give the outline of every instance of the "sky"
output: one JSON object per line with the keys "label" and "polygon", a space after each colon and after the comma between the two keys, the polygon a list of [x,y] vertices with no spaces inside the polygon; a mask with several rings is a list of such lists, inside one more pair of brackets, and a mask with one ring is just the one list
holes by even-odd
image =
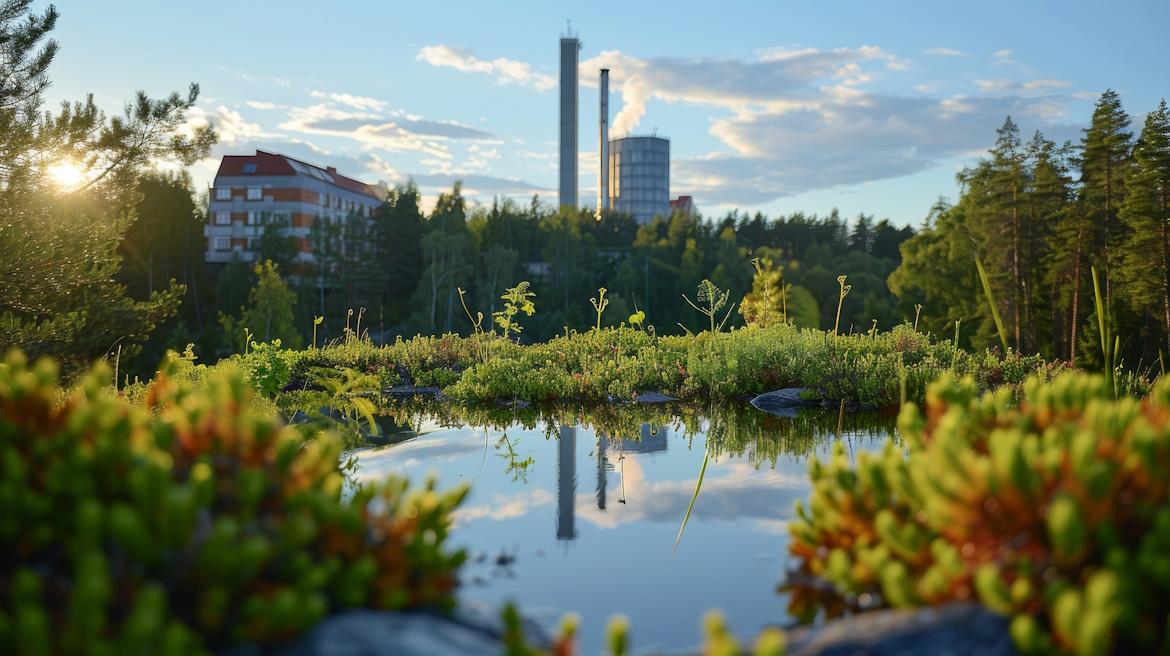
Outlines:
{"label": "sky", "polygon": [[583,206],[595,203],[599,67],[611,68],[611,135],[654,133],[671,138],[671,196],[689,194],[708,218],[741,211],[871,214],[899,225],[918,225],[939,196],[956,197],[955,173],[984,154],[1009,113],[1027,137],[1037,129],[1053,140],[1078,139],[1098,95],[1109,87],[1119,92],[1135,124],[1170,91],[1170,50],[1166,45],[1170,0],[918,2],[908,1],[613,2],[303,2],[298,0],[194,3],[59,0],[61,18],[54,36],[62,46],[51,72],[53,103],[92,94],[101,108],[116,114],[139,88],[157,97],[199,82],[201,97],[189,121],[214,124],[221,137],[211,156],[190,169],[199,188],[209,185],[222,154],[250,154],[257,148],[288,154],[371,183],[417,181],[428,203],[458,179],[471,200],[489,203],[496,195],[556,202],[558,44],[568,22],[580,39],[580,198]]}

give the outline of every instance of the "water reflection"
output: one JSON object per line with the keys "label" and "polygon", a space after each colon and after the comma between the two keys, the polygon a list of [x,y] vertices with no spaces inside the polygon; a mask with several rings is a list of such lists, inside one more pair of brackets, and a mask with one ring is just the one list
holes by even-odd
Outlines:
{"label": "water reflection", "polygon": [[558,504],[556,536],[558,540],[572,540],[576,538],[575,521],[576,463],[576,426],[560,426],[558,445],[557,478]]}
{"label": "water reflection", "polygon": [[[516,598],[527,611],[551,624],[571,609],[582,614],[582,653],[598,653],[605,620],[619,610],[631,616],[639,644],[651,649],[677,649],[693,644],[698,634],[690,628],[710,606],[725,609],[735,631],[752,634],[765,624],[785,621],[786,599],[773,592],[782,572],[793,502],[808,495],[806,464],[810,454],[826,455],[838,436],[858,451],[878,448],[888,432],[889,416],[847,415],[839,434],[836,411],[776,418],[752,409],[684,406],[629,406],[532,408],[519,412],[491,407],[397,404],[382,409],[404,425],[421,427],[416,436],[394,444],[358,449],[358,478],[368,480],[399,472],[418,478],[428,471],[437,473],[441,487],[471,481],[472,493],[456,514],[452,540],[473,554],[462,575],[467,594],[493,603]],[[710,459],[678,552],[672,549],[696,487],[703,458]],[[516,476],[516,463],[526,463],[523,476]]]}

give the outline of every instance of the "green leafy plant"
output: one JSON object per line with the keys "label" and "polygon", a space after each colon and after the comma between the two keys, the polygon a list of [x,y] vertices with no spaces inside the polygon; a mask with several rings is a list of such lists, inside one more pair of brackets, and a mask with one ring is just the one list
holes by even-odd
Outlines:
{"label": "green leafy plant", "polygon": [[696,299],[701,306],[691,301],[684,293],[681,297],[694,309],[708,318],[710,323],[709,332],[713,333],[721,331],[736,304],[732,303],[721,321],[716,324],[716,318],[729,299],[731,290],[723,291],[709,279],[704,279],[698,284]]}
{"label": "green leafy plant", "polygon": [[98,367],[68,394],[57,386],[55,365],[44,360],[31,365],[17,352],[0,363],[0,499],[8,500],[0,517],[0,577],[7,591],[0,599],[0,652],[201,653],[238,643],[270,644],[294,637],[328,614],[346,608],[451,608],[456,570],[466,556],[444,547],[452,513],[467,490],[438,493],[431,483],[411,493],[402,478],[343,492],[338,440],[330,432],[301,433],[258,405],[240,371],[228,368],[209,374],[201,392],[196,392],[176,360],[160,372],[139,405],[107,391],[108,371]]}
{"label": "green leafy plant", "polygon": [[522,332],[522,327],[518,320],[518,315],[522,313],[531,317],[535,312],[534,299],[536,295],[530,289],[530,282],[522,281],[515,286],[507,289],[505,293],[500,297],[504,302],[504,309],[493,313],[493,318],[496,326],[500,328],[505,339],[512,333],[518,334]]}
{"label": "green leafy plant", "polygon": [[787,323],[787,309],[786,302],[788,285],[784,283],[781,269],[773,264],[772,258],[755,257],[751,261],[755,272],[753,276],[752,289],[740,302],[739,311],[749,326],[770,327],[779,323]]}
{"label": "green leafy plant", "polygon": [[[907,403],[898,420],[901,443],[890,440],[882,453],[858,453],[854,465],[839,444],[828,462],[814,460],[809,467],[813,488],[808,504],[798,504],[790,551],[799,564],[789,579],[791,613],[810,620],[818,611],[833,616],[878,605],[909,607],[938,604],[974,596],[991,609],[1011,617],[1010,631],[1020,653],[1152,653],[1168,645],[1167,617],[1170,612],[1170,484],[1164,474],[1170,462],[1170,381],[1159,381],[1147,399],[1113,398],[1113,391],[1102,376],[1068,373],[1051,380],[1029,379],[1018,398],[1007,388],[980,395],[975,380],[945,376],[930,387],[924,409]],[[823,580],[829,587],[808,584]]]}
{"label": "green leafy plant", "polygon": [[631,326],[644,331],[645,312],[641,310],[638,310],[635,306],[635,312],[628,317],[628,322]]}

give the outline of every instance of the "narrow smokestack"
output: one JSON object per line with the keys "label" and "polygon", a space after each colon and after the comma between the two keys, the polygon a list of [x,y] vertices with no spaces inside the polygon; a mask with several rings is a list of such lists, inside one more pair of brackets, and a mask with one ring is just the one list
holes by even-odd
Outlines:
{"label": "narrow smokestack", "polygon": [[597,220],[601,219],[604,211],[609,209],[608,170],[608,117],[609,95],[609,69],[600,69],[599,96],[599,148],[598,181]]}
{"label": "narrow smokestack", "polygon": [[570,32],[560,39],[560,119],[559,142],[559,205],[578,208],[578,55],[580,47],[580,40]]}

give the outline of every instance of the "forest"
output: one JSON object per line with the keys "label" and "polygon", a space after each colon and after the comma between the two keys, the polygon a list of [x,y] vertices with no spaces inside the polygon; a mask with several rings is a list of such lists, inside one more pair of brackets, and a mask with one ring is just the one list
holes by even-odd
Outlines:
{"label": "forest", "polygon": [[[472,330],[460,302],[460,288],[470,306],[496,311],[502,290],[527,279],[541,300],[541,312],[529,322],[522,339],[541,342],[567,329],[584,329],[594,324],[594,311],[588,300],[606,287],[606,325],[621,323],[639,309],[662,335],[700,329],[699,318],[684,300],[707,277],[738,301],[752,289],[754,258],[785,288],[788,317],[799,327],[833,326],[839,288],[837,275],[848,274],[852,293],[841,320],[845,330],[867,331],[875,318],[884,329],[907,320],[884,281],[900,262],[899,247],[914,231],[862,214],[851,224],[834,212],[824,217],[802,214],[780,217],[731,213],[717,221],[677,213],[640,226],[627,216],[613,213],[598,221],[590,211],[555,211],[535,198],[526,206],[505,198],[487,205],[468,202],[458,186],[440,196],[430,214],[422,212],[419,189],[411,182],[390,191],[384,204],[370,216],[351,215],[345,222],[315,225],[309,238],[319,256],[316,267],[297,267],[294,242],[278,218],[270,220],[256,248],[257,260],[274,266],[258,268],[242,259],[225,265],[203,264],[201,201],[196,201],[186,176],[151,174],[140,182],[139,219],[119,246],[127,264],[120,274],[132,296],[147,297],[160,281],[183,280],[187,289],[178,314],[149,342],[141,365],[151,367],[164,350],[194,342],[200,354],[225,355],[242,350],[244,327],[261,342],[280,338],[285,345],[305,345],[319,316],[316,334],[324,340],[341,334],[351,313],[361,313],[375,343],[391,343],[397,335],[468,333]],[[737,308],[727,325],[744,325]]]}
{"label": "forest", "polygon": [[[521,338],[540,342],[566,330],[592,326],[593,310],[588,301],[604,286],[610,306],[605,321],[615,325],[640,309],[662,335],[701,328],[685,299],[705,277],[739,300],[752,289],[754,258],[783,289],[788,317],[799,327],[833,327],[839,290],[838,276],[846,275],[850,293],[842,309],[842,332],[888,329],[902,322],[919,322],[925,330],[975,349],[999,344],[974,260],[983,261],[1012,349],[1095,368],[1101,361],[1091,272],[1098,271],[1111,332],[1119,337],[1118,362],[1151,372],[1163,358],[1170,330],[1167,182],[1170,177],[1170,115],[1164,102],[1147,115],[1136,135],[1118,94],[1109,90],[1100,97],[1079,142],[1054,143],[1038,132],[1025,139],[1008,116],[985,157],[959,173],[960,195],[954,202],[940,197],[917,229],[863,214],[850,221],[836,213],[777,216],[731,212],[719,219],[677,214],[638,226],[629,216],[554,209],[534,198],[526,205],[501,197],[489,205],[466,200],[458,185],[440,196],[429,214],[413,181],[392,189],[376,213],[314,227],[311,240],[319,258],[312,270],[294,264],[295,245],[276,218],[256,245],[257,259],[274,263],[266,278],[252,263],[204,264],[202,226],[205,203],[184,174],[147,173],[137,185],[136,221],[124,232],[116,253],[124,263],[115,275],[133,299],[144,300],[167,290],[172,279],[182,284],[181,303],[153,335],[136,335],[146,346],[130,370],[148,374],[165,349],[192,343],[210,359],[242,350],[244,327],[257,339],[301,346],[315,330],[324,340],[341,334],[351,313],[362,313],[373,341],[384,344],[399,336],[471,331],[459,298],[491,315],[504,288],[529,279],[543,306]],[[728,325],[743,325],[743,314],[733,310]]]}

